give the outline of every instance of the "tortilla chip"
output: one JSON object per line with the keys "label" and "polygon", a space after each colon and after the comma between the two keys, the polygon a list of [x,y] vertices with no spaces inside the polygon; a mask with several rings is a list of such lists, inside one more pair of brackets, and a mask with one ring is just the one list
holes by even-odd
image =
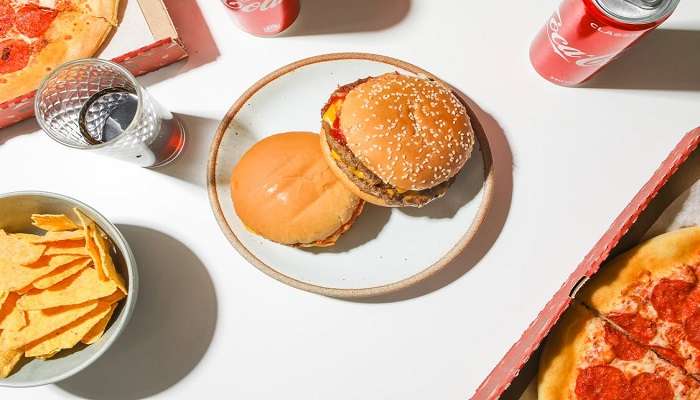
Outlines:
{"label": "tortilla chip", "polygon": [[56,350],[49,353],[36,356],[34,357],[36,358],[44,361],[49,359],[51,358],[59,352],[60,352],[60,350]]}
{"label": "tortilla chip", "polygon": [[56,269],[38,280],[34,281],[33,286],[38,289],[46,289],[81,271],[93,262],[88,258],[82,258],[64,265]]}
{"label": "tortilla chip", "polygon": [[[102,264],[102,268],[106,276],[117,285],[121,291],[127,294],[126,285],[123,278],[116,270],[109,252],[109,243],[104,234],[99,228],[95,228],[91,233],[99,251],[100,257]],[[96,263],[96,268],[100,268],[99,267]]]}
{"label": "tortilla chip", "polygon": [[82,229],[71,231],[51,231],[42,236],[37,236],[36,238],[30,239],[30,243],[47,243],[63,241],[72,240],[78,240],[84,238],[84,233]]}
{"label": "tortilla chip", "polygon": [[95,242],[94,241],[92,232],[95,228],[95,223],[91,219],[81,212],[77,207],[73,209],[81,222],[83,228],[84,234],[85,247],[88,253],[93,260],[96,269],[101,280],[109,280],[101,267],[102,263],[99,250]]}
{"label": "tortilla chip", "polygon": [[20,308],[24,310],[37,310],[57,307],[78,304],[103,297],[113,294],[117,287],[113,281],[100,281],[94,268],[84,268],[79,272],[57,284],[43,291],[33,291],[23,296],[17,303]]}
{"label": "tortilla chip", "polygon": [[36,289],[31,283],[23,288],[17,290],[14,292],[21,296],[31,291]]}
{"label": "tortilla chip", "polygon": [[16,306],[19,296],[15,293],[10,293],[0,310],[0,329],[4,329],[12,331],[18,331],[26,326],[27,322],[25,312]]}
{"label": "tortilla chip", "polygon": [[75,321],[51,333],[45,337],[40,338],[36,343],[31,343],[25,347],[25,356],[30,357],[41,356],[57,352],[63,349],[72,348],[98,323],[110,312],[111,306],[99,302],[97,308]]}
{"label": "tortilla chip", "polygon": [[98,341],[102,337],[107,326],[118,304],[112,304],[109,309],[108,313],[102,317],[103,318],[99,321],[85,334],[81,340],[85,344],[92,344]]}
{"label": "tortilla chip", "polygon": [[94,310],[98,305],[98,301],[92,301],[78,305],[58,307],[52,309],[42,310],[33,310],[26,312],[28,323],[26,327],[16,332],[4,330],[0,336],[0,351],[7,350],[18,349],[47,335],[73,322]]}
{"label": "tortilla chip", "polygon": [[56,255],[73,255],[90,256],[85,245],[85,241],[81,239],[82,240],[75,240],[65,241],[50,243],[44,253],[45,256]]}
{"label": "tortilla chip", "polygon": [[0,379],[9,375],[18,365],[24,356],[47,360],[66,349],[72,348],[81,342],[87,345],[93,344],[100,340],[114,315],[119,301],[126,297],[126,283],[115,267],[111,254],[114,245],[97,224],[77,208],[73,209],[83,228],[66,215],[32,214],[32,222],[35,227],[48,231],[43,236],[26,233],[7,233],[0,229]]}
{"label": "tortilla chip", "polygon": [[94,222],[78,208],[74,206],[73,210],[76,215],[80,221],[81,224],[83,229],[87,228],[86,227]]}
{"label": "tortilla chip", "polygon": [[43,257],[35,263],[23,266],[0,258],[0,291],[17,291],[26,287],[36,280],[50,273],[59,267],[81,257],[77,256],[62,255],[61,256]]}
{"label": "tortilla chip", "polygon": [[10,375],[16,365],[21,359],[23,353],[20,351],[8,350],[10,351],[0,351],[0,378],[5,378]]}
{"label": "tortilla chip", "polygon": [[8,236],[22,240],[28,243],[32,243],[40,237],[39,235],[24,233],[12,233]]}
{"label": "tortilla chip", "polygon": [[42,245],[35,245],[7,234],[2,230],[0,230],[0,258],[13,263],[22,265],[36,262],[42,255],[46,247]]}
{"label": "tortilla chip", "polygon": [[78,229],[78,226],[70,219],[66,215],[60,214],[56,215],[52,214],[33,214],[31,217],[33,226],[48,231],[68,231]]}
{"label": "tortilla chip", "polygon": [[110,305],[115,303],[126,297],[126,295],[120,290],[115,290],[111,295],[104,297],[103,297],[98,300],[103,303],[110,304]]}
{"label": "tortilla chip", "polygon": [[0,291],[0,309],[1,309],[8,296],[10,292],[4,291]]}

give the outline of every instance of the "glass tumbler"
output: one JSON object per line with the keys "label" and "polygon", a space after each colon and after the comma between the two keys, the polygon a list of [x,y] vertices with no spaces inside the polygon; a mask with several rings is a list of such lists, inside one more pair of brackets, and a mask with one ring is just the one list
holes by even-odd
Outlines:
{"label": "glass tumbler", "polygon": [[81,59],[64,64],[51,73],[40,85],[35,98],[35,115],[40,126],[54,140],[66,146],[77,149],[97,152],[137,164],[143,167],[158,167],[166,164],[178,156],[185,144],[185,132],[179,120],[159,105],[125,68],[113,62],[99,59]]}

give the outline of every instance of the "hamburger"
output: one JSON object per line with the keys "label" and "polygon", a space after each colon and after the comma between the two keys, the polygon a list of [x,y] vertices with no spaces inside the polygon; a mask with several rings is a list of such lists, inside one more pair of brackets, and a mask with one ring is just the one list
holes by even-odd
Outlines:
{"label": "hamburger", "polygon": [[301,132],[291,132],[270,136],[260,141],[247,151],[233,169],[231,181],[231,195],[236,213],[249,231],[278,243],[298,247],[324,247],[334,245],[340,236],[350,228],[362,211],[364,202],[344,186],[330,169],[321,153],[318,134]]}
{"label": "hamburger", "polygon": [[322,111],[321,147],[331,169],[345,185],[361,198],[376,205],[395,207],[411,206],[420,207],[444,195],[471,154],[475,141],[474,134],[466,108],[447,86],[434,80],[392,73],[364,79],[340,87],[332,94]]}

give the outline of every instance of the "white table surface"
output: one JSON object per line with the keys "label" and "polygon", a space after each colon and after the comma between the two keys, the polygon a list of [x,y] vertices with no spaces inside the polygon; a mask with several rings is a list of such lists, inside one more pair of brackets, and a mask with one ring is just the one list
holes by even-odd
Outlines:
{"label": "white table surface", "polygon": [[[235,28],[218,0],[170,0],[174,16],[193,57],[140,79],[160,102],[181,116],[188,130],[188,144],[179,161],[161,170],[150,170],[60,147],[41,132],[32,120],[0,131],[0,192],[35,189],[62,193],[87,202],[118,224],[135,250],[142,276],[142,288],[134,320],[111,350],[90,369],[60,384],[25,390],[0,389],[0,399],[22,399],[83,397],[103,399],[168,398],[296,399],[459,399],[468,398],[684,133],[700,123],[700,2],[684,1],[661,32],[650,38],[608,71],[597,84],[609,89],[566,89],[547,83],[532,70],[527,57],[529,42],[559,1],[373,0],[305,0],[295,36],[270,39],[252,38]],[[492,212],[475,242],[445,274],[408,294],[381,302],[348,302],[302,292],[277,282],[246,263],[221,234],[210,209],[204,181],[209,144],[218,123],[233,101],[253,82],[282,65],[312,55],[341,51],[373,52],[400,58],[432,71],[464,92],[478,105],[495,152],[497,194]]]}

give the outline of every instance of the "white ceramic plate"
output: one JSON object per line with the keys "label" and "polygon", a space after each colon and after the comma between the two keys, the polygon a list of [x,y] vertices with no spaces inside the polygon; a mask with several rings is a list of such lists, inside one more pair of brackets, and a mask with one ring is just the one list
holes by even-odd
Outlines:
{"label": "white ceramic plate", "polygon": [[395,71],[405,74],[418,74],[437,79],[427,72],[402,61],[370,54],[344,53],[313,57],[284,67],[263,78],[241,96],[223,120],[212,144],[208,169],[208,181],[210,200],[216,217],[224,233],[234,246],[247,260],[267,274],[294,287],[334,297],[362,297],[373,296],[401,289],[421,281],[443,267],[465,247],[482,221],[491,198],[491,157],[487,141],[476,120],[478,145],[447,195],[423,208],[393,209],[368,205],[349,232],[342,236],[334,247],[311,250],[283,246],[254,235],[245,229],[234,210],[230,194],[230,180],[232,169],[244,153],[256,142],[272,134],[291,131],[320,131],[320,110],[337,86],[365,77]]}

